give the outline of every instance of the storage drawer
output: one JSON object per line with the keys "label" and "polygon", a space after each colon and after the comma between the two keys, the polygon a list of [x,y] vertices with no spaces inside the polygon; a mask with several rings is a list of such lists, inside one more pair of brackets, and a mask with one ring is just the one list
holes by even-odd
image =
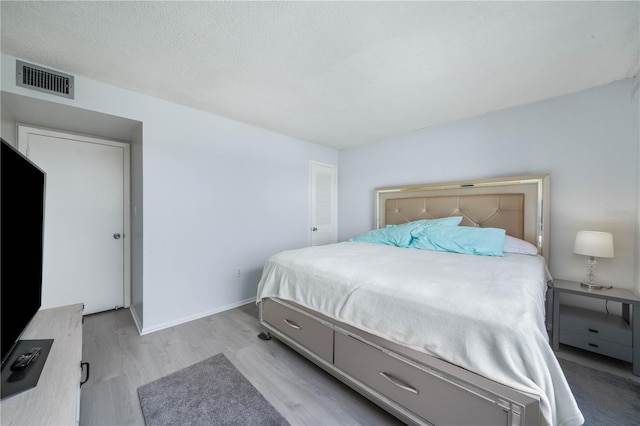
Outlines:
{"label": "storage drawer", "polygon": [[471,393],[444,379],[395,356],[390,355],[377,348],[340,332],[335,331],[335,367],[346,373],[433,424],[478,425],[507,425],[509,416],[505,410],[494,402]]}
{"label": "storage drawer", "polygon": [[608,356],[629,362],[632,362],[632,347],[593,337],[565,330],[560,331],[559,339],[560,343],[566,344],[593,352]]}
{"label": "storage drawer", "polygon": [[602,313],[571,306],[563,306],[561,310],[560,318],[559,322],[560,336],[566,331],[589,336],[627,346],[632,346],[632,334],[631,327],[620,316],[616,315]]}
{"label": "storage drawer", "polygon": [[281,332],[316,354],[321,358],[330,363],[333,363],[333,328],[325,324],[319,320],[309,315],[299,312],[270,299],[266,299],[262,301],[262,316],[263,320]]}

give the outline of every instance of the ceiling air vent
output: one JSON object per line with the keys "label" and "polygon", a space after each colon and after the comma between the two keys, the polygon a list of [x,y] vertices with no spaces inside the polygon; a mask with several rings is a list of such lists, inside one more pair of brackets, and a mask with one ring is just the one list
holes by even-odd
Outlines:
{"label": "ceiling air vent", "polygon": [[24,62],[16,60],[16,82],[17,86],[28,88],[60,96],[74,100],[74,77],[70,75]]}

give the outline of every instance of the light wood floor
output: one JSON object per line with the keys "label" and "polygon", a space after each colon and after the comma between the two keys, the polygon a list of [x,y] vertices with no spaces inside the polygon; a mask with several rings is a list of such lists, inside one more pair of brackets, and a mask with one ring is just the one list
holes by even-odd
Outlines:
{"label": "light wood floor", "polygon": [[[83,361],[90,363],[91,374],[87,383],[81,387],[80,425],[145,425],[136,389],[140,386],[214,355],[223,352],[231,361],[292,425],[398,425],[402,423],[275,339],[263,341],[258,338],[259,328],[255,304],[248,305],[143,336],[138,334],[128,309],[123,309],[85,316],[83,328]],[[631,364],[563,346],[557,356],[639,381],[640,377],[631,375]]]}
{"label": "light wood floor", "polygon": [[81,388],[80,425],[145,425],[136,388],[140,386],[222,352],[292,425],[401,425],[399,421],[275,339],[264,341],[256,337],[260,333],[256,305],[251,304],[140,337],[128,309],[123,309],[85,316],[83,327],[83,362],[90,362],[90,379]]}

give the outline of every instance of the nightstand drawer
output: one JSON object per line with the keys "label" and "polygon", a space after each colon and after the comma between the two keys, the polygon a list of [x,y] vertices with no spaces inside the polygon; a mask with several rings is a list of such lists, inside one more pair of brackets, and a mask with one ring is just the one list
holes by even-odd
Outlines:
{"label": "nightstand drawer", "polygon": [[630,347],[632,346],[632,332],[631,328],[620,316],[603,313],[570,306],[563,306],[561,311],[559,323],[561,337],[567,331],[611,342]]}
{"label": "nightstand drawer", "polygon": [[605,340],[582,334],[580,334],[565,330],[561,330],[559,338],[561,343],[576,347],[629,362],[632,362],[632,347],[615,343]]}

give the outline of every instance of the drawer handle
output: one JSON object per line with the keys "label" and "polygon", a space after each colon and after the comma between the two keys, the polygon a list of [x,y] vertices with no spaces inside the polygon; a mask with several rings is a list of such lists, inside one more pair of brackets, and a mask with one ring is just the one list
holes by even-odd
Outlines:
{"label": "drawer handle", "polygon": [[588,343],[589,346],[597,348],[599,347],[599,345],[591,343]]}
{"label": "drawer handle", "polygon": [[382,371],[378,373],[393,384],[402,389],[415,394],[418,395],[419,391],[416,389],[408,385],[403,383],[398,379]]}
{"label": "drawer handle", "polygon": [[595,329],[589,328],[588,327],[588,331],[594,333],[599,333],[599,331]]}
{"label": "drawer handle", "polygon": [[289,326],[297,330],[301,330],[301,327],[293,322],[287,319],[284,319],[284,322]]}
{"label": "drawer handle", "polygon": [[84,366],[86,366],[86,376],[85,380],[81,380],[80,385],[80,387],[86,383],[89,379],[90,375],[90,366],[89,362],[81,362],[80,367],[82,372]]}

